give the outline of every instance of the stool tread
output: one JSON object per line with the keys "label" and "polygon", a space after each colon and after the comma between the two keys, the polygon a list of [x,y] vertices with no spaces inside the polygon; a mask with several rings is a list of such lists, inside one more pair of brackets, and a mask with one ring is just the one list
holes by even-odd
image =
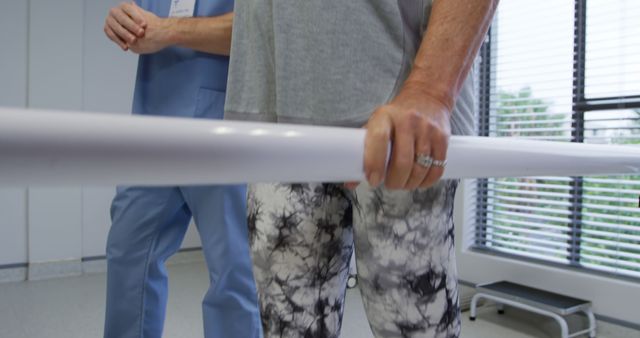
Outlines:
{"label": "stool tread", "polygon": [[591,303],[588,301],[559,294],[518,284],[506,281],[498,282],[476,286],[479,292],[486,292],[494,295],[507,296],[510,298],[515,298],[520,301],[525,300],[529,302],[542,304],[559,310],[565,310],[585,306],[590,306]]}

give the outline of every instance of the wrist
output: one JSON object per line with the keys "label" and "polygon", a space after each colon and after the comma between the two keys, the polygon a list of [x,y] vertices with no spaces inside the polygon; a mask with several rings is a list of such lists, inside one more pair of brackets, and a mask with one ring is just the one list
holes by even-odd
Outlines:
{"label": "wrist", "polygon": [[413,68],[409,76],[401,88],[401,92],[406,91],[433,101],[435,100],[443,105],[450,111],[452,111],[455,103],[456,92],[454,79],[445,71],[443,72],[427,67],[422,67],[416,64]]}
{"label": "wrist", "polygon": [[179,44],[182,38],[179,29],[179,22],[180,18],[175,18],[171,17],[169,18],[165,18],[161,19],[160,26],[160,31],[164,33],[162,33],[161,41],[166,47]]}
{"label": "wrist", "polygon": [[431,106],[436,105],[441,106],[442,110],[450,114],[452,113],[455,101],[452,94],[445,88],[437,88],[440,86],[434,86],[433,84],[429,84],[423,81],[407,80],[402,87],[394,100],[409,102],[413,102],[413,105],[420,106]]}

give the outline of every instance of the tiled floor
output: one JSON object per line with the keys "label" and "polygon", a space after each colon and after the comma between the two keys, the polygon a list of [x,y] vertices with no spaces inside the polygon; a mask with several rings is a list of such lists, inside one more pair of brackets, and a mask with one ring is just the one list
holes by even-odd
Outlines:
{"label": "tiled floor", "polygon": [[[74,338],[101,337],[104,312],[104,298],[105,282],[104,273],[77,277],[42,281],[0,284],[0,338],[35,338],[39,337],[56,338]],[[203,336],[200,302],[207,285],[207,276],[202,262],[170,266],[170,296],[164,337],[173,337],[186,338]],[[463,338],[540,338],[557,336],[557,327],[543,318],[529,315],[509,308],[507,315],[499,316],[492,307],[479,309],[479,319],[475,322],[469,322],[466,312],[463,317]],[[357,290],[348,291],[342,338],[372,338]],[[604,325],[598,338],[640,338],[640,331],[620,331],[617,327]]]}

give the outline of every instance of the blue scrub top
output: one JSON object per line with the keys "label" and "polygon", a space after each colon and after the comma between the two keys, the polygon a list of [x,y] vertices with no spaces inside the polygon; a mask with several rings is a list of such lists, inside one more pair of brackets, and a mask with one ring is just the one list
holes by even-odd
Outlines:
{"label": "blue scrub top", "polygon": [[[223,115],[229,57],[204,53],[181,47],[169,47],[159,52],[140,56],[139,60],[132,112],[135,114],[205,118],[222,118]],[[233,0],[197,0],[193,16],[204,17],[218,16],[233,11]],[[168,17],[171,5],[171,0],[135,0],[141,7],[161,17]]]}

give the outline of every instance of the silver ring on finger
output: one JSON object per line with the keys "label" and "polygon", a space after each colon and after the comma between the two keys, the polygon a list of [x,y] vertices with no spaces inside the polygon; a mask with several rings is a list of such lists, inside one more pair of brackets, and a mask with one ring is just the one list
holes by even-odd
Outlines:
{"label": "silver ring on finger", "polygon": [[416,157],[415,162],[419,165],[426,168],[430,168],[433,164],[434,163],[434,159],[430,156],[427,154],[417,154]]}
{"label": "silver ring on finger", "polygon": [[432,160],[431,166],[438,167],[445,168],[447,164],[447,160],[446,159],[444,160]]}

